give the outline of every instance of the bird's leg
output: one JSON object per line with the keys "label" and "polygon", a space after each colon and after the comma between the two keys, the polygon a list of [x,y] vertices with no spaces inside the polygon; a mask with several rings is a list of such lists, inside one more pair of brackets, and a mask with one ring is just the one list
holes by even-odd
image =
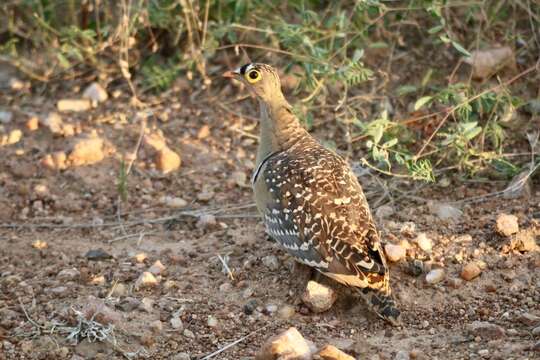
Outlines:
{"label": "bird's leg", "polygon": [[293,264],[291,271],[291,289],[289,294],[295,304],[301,303],[301,298],[302,294],[306,288],[307,283],[315,277],[319,276],[319,272],[311,267],[296,261]]}

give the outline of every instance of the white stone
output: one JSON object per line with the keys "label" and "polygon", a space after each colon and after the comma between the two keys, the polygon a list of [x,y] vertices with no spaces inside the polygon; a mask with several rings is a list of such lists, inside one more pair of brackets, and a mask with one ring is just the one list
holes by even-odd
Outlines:
{"label": "white stone", "polygon": [[298,331],[296,328],[292,327],[286,331],[276,336],[269,339],[263,346],[256,358],[258,360],[272,360],[276,359],[291,360],[312,360],[312,350],[308,343]]}
{"label": "white stone", "polygon": [[332,307],[337,298],[336,292],[332,288],[318,283],[314,281],[309,281],[303,294],[302,295],[302,300],[306,306],[310,308],[314,312],[318,313],[326,311]]}
{"label": "white stone", "polygon": [[387,257],[389,261],[396,262],[400,261],[401,259],[405,258],[406,254],[406,252],[405,248],[399,245],[390,244],[386,244],[384,248]]}
{"label": "white stone", "polygon": [[434,269],[429,272],[426,276],[426,282],[430,284],[435,284],[441,282],[445,277],[445,273],[444,269],[440,268],[436,269]]}
{"label": "white stone", "polygon": [[106,101],[108,99],[108,95],[107,93],[99,83],[93,82],[95,83],[90,84],[84,91],[83,93],[83,97],[89,99],[94,102],[98,103]]}
{"label": "white stone", "polygon": [[135,288],[138,289],[148,287],[154,287],[158,285],[158,281],[157,280],[153,274],[149,272],[143,272],[139,277],[136,282],[135,284]]}
{"label": "white stone", "polygon": [[432,241],[425,233],[421,233],[416,237],[415,241],[419,248],[426,252],[426,253],[430,253],[432,250]]}

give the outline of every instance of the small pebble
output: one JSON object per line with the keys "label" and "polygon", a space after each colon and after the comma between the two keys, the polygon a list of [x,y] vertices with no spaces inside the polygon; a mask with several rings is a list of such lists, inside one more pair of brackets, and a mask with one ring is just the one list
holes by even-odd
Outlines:
{"label": "small pebble", "polygon": [[518,218],[514,215],[511,215],[502,213],[497,216],[496,223],[496,231],[500,234],[504,236],[508,237],[518,232],[519,230]]}
{"label": "small pebble", "polygon": [[434,269],[429,272],[426,276],[426,282],[430,284],[436,284],[444,280],[445,276],[445,270],[441,268],[437,268],[439,269]]}
{"label": "small pebble", "polygon": [[263,264],[271,270],[275,270],[279,269],[280,264],[278,258],[274,255],[269,255],[262,258],[262,260]]}
{"label": "small pebble", "polygon": [[296,328],[292,327],[278,335],[267,340],[260,351],[256,358],[260,360],[279,359],[285,359],[308,360],[312,358],[312,351],[308,343],[298,331]]}
{"label": "small pebble", "polygon": [[112,258],[112,255],[111,255],[99,247],[98,249],[89,250],[84,256],[86,258],[91,261],[98,261],[110,259]]}
{"label": "small pebble", "polygon": [[161,272],[165,270],[165,266],[162,264],[160,260],[156,260],[156,261],[147,271],[155,275],[159,275]]}
{"label": "small pebble", "polygon": [[32,247],[36,249],[41,250],[46,249],[48,247],[48,243],[46,241],[38,240],[40,239],[36,240],[32,243]]}
{"label": "small pebble", "polygon": [[426,252],[426,253],[430,253],[432,250],[432,241],[430,238],[429,239],[425,233],[421,233],[416,237],[415,241],[419,248]]}
{"label": "small pebble", "polygon": [[79,278],[80,274],[79,270],[75,269],[76,268],[72,268],[70,269],[64,269],[60,271],[57,275],[57,279],[58,279],[62,281],[73,281]]}
{"label": "small pebble", "polygon": [[158,281],[157,280],[153,274],[149,272],[143,272],[139,277],[135,283],[135,288],[137,289],[149,287],[154,287],[158,285]]}
{"label": "small pebble", "polygon": [[390,244],[386,244],[384,248],[387,256],[388,260],[393,262],[397,262],[406,257],[406,249],[399,245]]}
{"label": "small pebble", "polygon": [[471,262],[469,263],[463,267],[461,274],[461,278],[462,278],[467,281],[469,281],[475,278],[481,274],[481,270],[479,266],[478,266],[476,262]]}
{"label": "small pebble", "polygon": [[135,255],[134,258],[137,263],[142,263],[147,259],[147,255],[144,253],[139,253]]}
{"label": "small pebble", "polygon": [[314,281],[309,281],[303,294],[302,295],[302,300],[305,305],[311,310],[316,313],[324,312],[331,308],[337,298],[337,294],[332,288],[318,283]]}
{"label": "small pebble", "polygon": [[179,330],[181,331],[183,328],[183,324],[182,320],[178,317],[172,317],[170,320],[171,327],[174,329]]}
{"label": "small pebble", "polygon": [[327,345],[318,351],[316,355],[320,357],[323,360],[355,360],[355,358],[345,353],[334,346],[332,345]]}
{"label": "small pebble", "polygon": [[295,312],[296,312],[294,307],[290,305],[283,305],[278,311],[278,316],[282,319],[286,320],[289,319],[294,316]]}
{"label": "small pebble", "polygon": [[218,321],[214,316],[210,315],[209,315],[207,320],[207,324],[209,327],[214,328],[218,326]]}
{"label": "small pebble", "polygon": [[184,336],[188,338],[193,338],[191,339],[195,338],[195,335],[192,331],[188,329],[184,329],[183,334]]}

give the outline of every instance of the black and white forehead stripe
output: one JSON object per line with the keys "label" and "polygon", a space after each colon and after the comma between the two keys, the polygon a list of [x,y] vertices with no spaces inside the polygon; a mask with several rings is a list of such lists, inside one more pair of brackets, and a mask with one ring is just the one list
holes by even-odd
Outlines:
{"label": "black and white forehead stripe", "polygon": [[237,70],[237,72],[243,75],[244,75],[250,70],[255,67],[253,63],[249,63],[244,65]]}

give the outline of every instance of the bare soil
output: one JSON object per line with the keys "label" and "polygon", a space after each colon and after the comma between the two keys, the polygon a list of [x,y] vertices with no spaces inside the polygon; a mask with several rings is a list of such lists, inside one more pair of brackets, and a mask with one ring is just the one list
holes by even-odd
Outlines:
{"label": "bare soil", "polygon": [[[199,359],[245,336],[251,335],[213,358],[220,359],[252,359],[267,338],[293,325],[318,348],[330,342],[358,359],[540,359],[536,316],[540,316],[540,255],[537,250],[519,251],[510,247],[511,239],[495,233],[495,219],[500,212],[518,216],[521,231],[538,240],[540,229],[540,191],[533,189],[531,194],[509,200],[500,196],[456,204],[464,213],[456,220],[442,220],[432,212],[429,201],[448,203],[486,194],[505,188],[506,182],[464,182],[452,173],[445,187],[401,184],[407,196],[392,194],[394,213],[378,221],[385,242],[410,244],[406,259],[392,265],[392,285],[403,315],[403,327],[391,327],[368,312],[362,302],[334,283],[327,282],[339,291],[339,299],[332,309],[322,314],[311,313],[297,300],[304,284],[293,271],[293,261],[266,237],[252,205],[251,188],[243,182],[242,173],[249,180],[256,148],[257,120],[239,113],[257,115],[251,101],[218,106],[217,102],[233,94],[231,87],[217,97],[189,94],[181,85],[157,98],[144,99],[152,113],[148,118],[148,127],[162,130],[170,148],[182,156],[181,169],[164,175],[154,169],[152,150],[143,145],[128,177],[128,200],[121,200],[117,189],[121,160],[133,151],[139,138],[141,115],[132,109],[127,92],[90,111],[60,114],[66,123],[75,124],[81,134],[95,133],[106,142],[106,158],[94,164],[50,171],[40,163],[45,156],[59,150],[67,150],[78,136],[54,136],[44,125],[31,132],[24,125],[34,112],[39,118],[55,110],[55,99],[33,95],[10,99],[14,120],[3,128],[23,130],[20,142],[0,148],[0,353],[0,359],[110,359],[133,358],[170,359]],[[86,311],[101,300],[110,312],[95,321],[114,324],[114,331],[104,342],[70,341],[61,326],[77,327],[76,309]],[[158,259],[165,267],[155,287],[136,289],[135,280]],[[373,202],[383,194],[378,184],[393,181],[364,174],[360,179]],[[502,327],[504,333],[492,335],[468,330],[473,321],[486,321]],[[483,273],[471,281],[458,280],[464,264],[479,260]],[[431,268],[444,267],[446,279],[434,285],[426,283],[425,272]],[[433,252],[427,254],[414,245],[414,238],[424,231],[433,242]],[[180,197],[188,202],[183,209],[171,209],[160,200],[165,196]],[[337,131],[328,123],[314,129],[314,134],[325,141]],[[101,248],[113,258],[95,261],[85,256],[88,251]],[[421,261],[423,274],[413,274],[409,265],[414,259]],[[267,256],[276,256],[279,263],[277,269],[264,264]],[[296,310],[290,318],[280,314],[287,304]],[[49,245],[40,250],[32,246],[38,239]],[[64,269],[77,269],[70,276],[58,276]],[[134,255],[145,253],[148,259],[138,263]],[[180,317],[182,325],[174,328],[170,319]],[[227,273],[217,255],[223,257],[231,273]],[[120,283],[125,285],[124,292],[115,291]]]}

